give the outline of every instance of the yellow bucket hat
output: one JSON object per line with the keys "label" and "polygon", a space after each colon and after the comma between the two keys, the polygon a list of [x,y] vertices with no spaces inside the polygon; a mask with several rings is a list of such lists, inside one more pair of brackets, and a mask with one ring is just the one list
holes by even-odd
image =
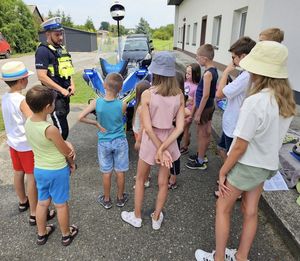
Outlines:
{"label": "yellow bucket hat", "polygon": [[259,75],[266,76],[272,78],[286,79],[288,76],[287,65],[288,51],[287,47],[277,42],[273,41],[259,41],[247,56],[241,60],[239,65],[244,69],[249,72]]}

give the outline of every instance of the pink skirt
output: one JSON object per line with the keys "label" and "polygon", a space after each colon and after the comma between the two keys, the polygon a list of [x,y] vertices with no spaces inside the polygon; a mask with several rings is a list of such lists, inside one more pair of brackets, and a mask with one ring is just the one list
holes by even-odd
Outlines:
{"label": "pink skirt", "polygon": [[[155,156],[157,151],[156,147],[144,129],[142,136],[142,139],[139,154],[139,158],[146,162],[146,163],[150,165],[154,165],[156,164],[155,160]],[[177,160],[180,156],[180,153],[176,139],[167,149],[170,154],[171,154],[173,162]],[[174,128],[170,129],[161,129],[153,128],[154,131],[157,136],[162,142],[165,141],[172,132]]]}

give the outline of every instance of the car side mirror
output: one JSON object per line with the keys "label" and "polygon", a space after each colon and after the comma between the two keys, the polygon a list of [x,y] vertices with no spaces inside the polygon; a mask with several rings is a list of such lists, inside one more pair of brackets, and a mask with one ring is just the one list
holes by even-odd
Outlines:
{"label": "car side mirror", "polygon": [[151,39],[150,38],[149,43],[153,43],[153,40]]}
{"label": "car side mirror", "polygon": [[154,49],[154,47],[151,47],[151,51],[155,50]]}

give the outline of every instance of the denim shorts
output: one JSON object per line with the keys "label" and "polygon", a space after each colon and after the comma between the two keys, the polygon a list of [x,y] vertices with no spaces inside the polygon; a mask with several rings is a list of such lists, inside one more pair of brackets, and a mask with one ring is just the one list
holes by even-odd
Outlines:
{"label": "denim shorts", "polygon": [[98,160],[99,158],[100,171],[104,173],[109,173],[113,171],[114,170],[117,172],[124,172],[128,170],[129,168],[128,145],[127,139],[125,138],[118,138],[111,141],[99,141],[98,144]]}
{"label": "denim shorts", "polygon": [[43,201],[47,200],[51,197],[54,204],[63,204],[69,200],[69,185],[70,171],[69,166],[64,167],[64,168],[56,170],[50,170],[44,169],[34,168],[34,177],[35,177],[38,194],[38,200]]}
{"label": "denim shorts", "polygon": [[230,147],[233,140],[233,138],[229,137],[228,137],[223,131],[220,139],[220,142],[218,143],[218,147],[226,151],[227,152],[228,152]]}

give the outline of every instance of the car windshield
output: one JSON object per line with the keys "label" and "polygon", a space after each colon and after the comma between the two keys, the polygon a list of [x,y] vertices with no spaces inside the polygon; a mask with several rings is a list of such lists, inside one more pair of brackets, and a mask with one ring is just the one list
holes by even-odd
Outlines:
{"label": "car windshield", "polygon": [[148,47],[147,42],[143,39],[144,40],[139,40],[135,39],[135,40],[126,41],[124,49],[124,51],[148,51]]}

